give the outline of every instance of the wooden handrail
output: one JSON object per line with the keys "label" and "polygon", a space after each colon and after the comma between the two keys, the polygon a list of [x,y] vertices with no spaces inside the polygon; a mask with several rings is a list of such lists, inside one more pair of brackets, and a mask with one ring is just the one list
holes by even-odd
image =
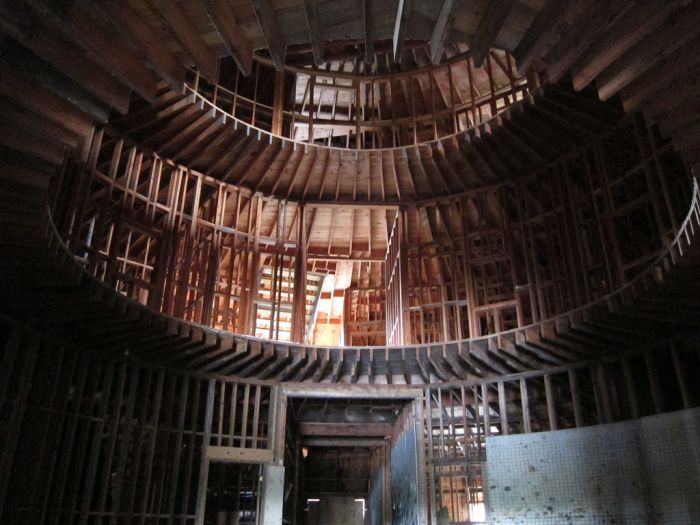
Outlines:
{"label": "wooden handrail", "polygon": [[[693,178],[693,190],[690,208],[673,240],[647,268],[628,283],[595,300],[561,314],[524,326],[479,337],[436,343],[384,346],[349,346],[336,349],[345,352],[356,352],[370,347],[375,351],[396,348],[434,349],[442,349],[450,345],[466,345],[492,341],[498,342],[503,338],[511,338],[517,341],[517,335],[539,329],[545,325],[550,326],[564,320],[571,320],[575,316],[591,308],[609,304],[617,299],[622,299],[623,304],[628,299],[630,292],[634,296],[639,289],[647,289],[651,283],[658,281],[657,271],[667,272],[669,268],[676,265],[678,259],[684,255],[684,248],[691,245],[696,234],[700,229],[700,191],[697,180]],[[60,256],[73,262],[80,257],[72,253],[62,238],[53,220],[51,209],[46,209],[46,233],[48,246],[55,246]],[[195,327],[219,336],[233,336],[261,342],[276,342],[271,340],[219,330],[199,324],[160,314],[169,319]],[[297,343],[284,342],[284,346],[307,349],[320,348],[328,349],[335,348],[318,345],[308,345]],[[125,299],[136,306],[149,310],[146,306],[130,299]],[[83,268],[75,265],[74,270],[78,268],[92,279],[95,279]]]}

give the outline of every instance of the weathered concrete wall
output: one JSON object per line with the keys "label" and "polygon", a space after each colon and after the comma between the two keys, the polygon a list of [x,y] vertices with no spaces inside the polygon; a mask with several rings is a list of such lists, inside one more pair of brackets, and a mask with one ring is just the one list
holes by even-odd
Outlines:
{"label": "weathered concrete wall", "polygon": [[381,464],[376,470],[371,478],[370,485],[369,495],[367,504],[369,513],[369,521],[370,525],[384,525],[384,468]]}
{"label": "weathered concrete wall", "polygon": [[318,503],[313,504],[309,503],[309,512],[306,520],[307,525],[363,525],[362,503],[355,501],[355,496],[323,496]]}
{"label": "weathered concrete wall", "polygon": [[408,429],[391,450],[391,483],[392,505],[392,525],[414,525],[418,524],[417,501],[417,473],[416,438],[414,426],[410,426]]}
{"label": "weathered concrete wall", "polygon": [[488,438],[486,444],[487,458],[484,484],[489,524],[654,524],[688,525],[700,523],[700,408],[645,418],[639,420],[570,430]]}

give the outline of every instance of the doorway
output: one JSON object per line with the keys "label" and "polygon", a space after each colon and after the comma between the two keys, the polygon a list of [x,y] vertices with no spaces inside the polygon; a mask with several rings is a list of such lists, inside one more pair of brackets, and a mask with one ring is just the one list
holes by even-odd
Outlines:
{"label": "doorway", "polygon": [[370,396],[362,392],[333,393],[312,391],[301,392],[290,390],[284,392],[287,396],[287,427],[285,447],[285,485],[290,495],[285,498],[284,517],[286,522],[296,525],[318,525],[332,523],[339,525],[422,525],[427,523],[425,497],[424,452],[422,418],[422,398],[414,392],[404,397]]}

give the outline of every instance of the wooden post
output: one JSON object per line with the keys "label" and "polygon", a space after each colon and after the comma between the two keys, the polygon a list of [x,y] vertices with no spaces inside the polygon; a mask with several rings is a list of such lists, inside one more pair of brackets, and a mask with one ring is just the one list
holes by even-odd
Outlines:
{"label": "wooden post", "polygon": [[284,120],[284,102],[285,70],[280,71],[275,71],[274,98],[271,131],[274,135],[282,135]]}
{"label": "wooden post", "polygon": [[294,275],[294,296],[292,320],[292,342],[303,343],[306,327],[306,288],[307,266],[307,231],[305,207],[303,203],[298,204],[297,221],[297,232],[295,262]]}

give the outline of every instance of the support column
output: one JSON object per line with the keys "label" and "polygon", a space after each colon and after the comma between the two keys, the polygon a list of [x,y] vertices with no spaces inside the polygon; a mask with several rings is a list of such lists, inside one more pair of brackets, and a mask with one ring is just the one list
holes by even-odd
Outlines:
{"label": "support column", "polygon": [[283,521],[284,481],[284,467],[275,465],[265,465],[263,468],[263,477],[261,497],[261,518],[260,523],[263,525],[280,525]]}
{"label": "support column", "polygon": [[295,262],[294,271],[294,296],[292,322],[292,342],[303,343],[306,331],[306,306],[307,254],[307,230],[305,208],[303,204],[298,204],[297,236]]}
{"label": "support column", "polygon": [[284,96],[285,70],[275,72],[274,97],[271,130],[273,134],[281,135],[283,130],[283,120]]}

